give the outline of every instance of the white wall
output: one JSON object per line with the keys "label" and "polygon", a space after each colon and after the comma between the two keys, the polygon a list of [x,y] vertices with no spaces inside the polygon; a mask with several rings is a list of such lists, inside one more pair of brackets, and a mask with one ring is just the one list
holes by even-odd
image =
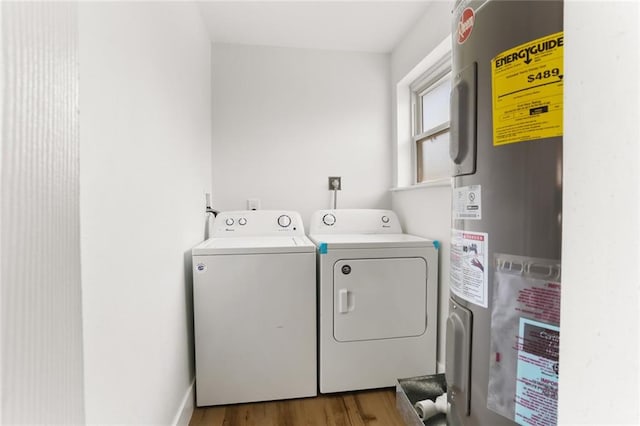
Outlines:
{"label": "white wall", "polygon": [[639,223],[639,127],[639,32],[640,8],[637,2],[565,2],[565,113],[563,213],[563,272],[560,351],[561,369],[559,388],[559,424],[640,424],[639,313]]}
{"label": "white wall", "polygon": [[246,198],[261,198],[262,209],[288,209],[300,211],[307,227],[310,216],[315,210],[330,207],[332,198],[327,188],[329,176],[341,176],[343,188],[338,197],[338,208],[390,208],[388,191],[391,181],[389,157],[391,153],[389,120],[390,104],[388,56],[383,54],[338,52],[318,50],[213,44],[213,205],[220,210],[246,209]]}
{"label": "white wall", "polygon": [[439,372],[444,372],[446,321],[448,312],[449,287],[448,282],[449,278],[451,223],[451,185],[441,185],[401,191],[394,191],[392,197],[392,209],[397,212],[406,232],[440,241],[439,257],[438,326],[438,349],[437,356]]}
{"label": "white wall", "polygon": [[[408,185],[412,179],[413,170],[410,163],[410,146],[405,139],[409,138],[410,116],[408,85],[411,81],[403,81],[407,75],[417,77],[426,70],[424,59],[449,35],[452,3],[442,1],[431,4],[424,15],[393,51],[391,55],[391,86],[394,100],[392,106],[393,160],[394,185]],[[397,212],[404,226],[404,231],[417,235],[439,240],[442,244],[439,253],[439,308],[438,355],[439,371],[443,371],[444,359],[445,326],[448,313],[448,296],[449,258],[451,191],[451,186],[441,184],[392,192],[392,209]],[[399,140],[403,146],[399,149],[404,151],[398,156],[398,144]],[[397,167],[398,157],[402,161],[401,168]],[[402,102],[399,109],[397,101]]]}
{"label": "white wall", "polygon": [[0,339],[1,375],[0,424],[82,424],[84,420],[83,386],[79,187],[78,170],[78,52],[77,7],[73,4],[18,3],[2,2],[0,6],[2,33],[0,79],[2,111],[0,128],[2,132],[0,187],[0,266],[1,299]]}
{"label": "white wall", "polygon": [[401,41],[393,50],[391,54],[391,80],[394,84],[399,81],[412,69],[451,32],[451,23],[454,0],[437,0],[430,4],[423,15]]}
{"label": "white wall", "polygon": [[210,128],[211,124],[210,43],[196,5],[189,3],[131,3],[80,3],[80,98],[82,265],[86,404],[87,423],[168,424],[179,418],[181,403],[189,391],[193,378],[190,248],[204,238],[204,192],[210,188],[211,172]]}

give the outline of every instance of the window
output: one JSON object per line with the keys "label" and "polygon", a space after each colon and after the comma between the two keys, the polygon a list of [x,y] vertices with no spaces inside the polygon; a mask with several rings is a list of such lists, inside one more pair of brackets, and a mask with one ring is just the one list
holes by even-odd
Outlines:
{"label": "window", "polygon": [[451,88],[451,55],[445,55],[425,73],[411,85],[412,119],[412,137],[414,146],[416,175],[415,182],[421,183],[450,177],[449,140],[449,96]]}

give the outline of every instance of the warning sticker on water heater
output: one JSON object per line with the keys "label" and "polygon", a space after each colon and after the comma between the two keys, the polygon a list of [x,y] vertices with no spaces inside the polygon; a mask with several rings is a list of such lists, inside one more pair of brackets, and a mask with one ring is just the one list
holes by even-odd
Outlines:
{"label": "warning sticker on water heater", "polygon": [[493,145],[497,146],[507,144],[563,136],[563,51],[564,41],[562,31],[520,45],[501,53],[491,60],[492,78],[493,133]]}
{"label": "warning sticker on water heater", "polygon": [[450,290],[459,297],[487,309],[488,305],[488,237],[487,233],[474,232],[452,229],[452,233],[450,257]]}

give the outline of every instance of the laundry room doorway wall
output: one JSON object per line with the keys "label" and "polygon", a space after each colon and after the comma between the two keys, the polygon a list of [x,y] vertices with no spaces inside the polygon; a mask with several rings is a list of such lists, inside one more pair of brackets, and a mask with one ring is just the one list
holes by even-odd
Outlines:
{"label": "laundry room doorway wall", "polygon": [[78,98],[78,51],[77,4],[1,2],[0,7],[0,91],[0,126],[2,140],[0,158],[0,395],[0,424],[84,423],[80,241]]}

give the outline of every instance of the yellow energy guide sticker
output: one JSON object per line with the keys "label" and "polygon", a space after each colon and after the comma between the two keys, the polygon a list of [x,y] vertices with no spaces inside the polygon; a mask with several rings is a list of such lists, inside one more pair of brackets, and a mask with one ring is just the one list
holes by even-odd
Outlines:
{"label": "yellow energy guide sticker", "polygon": [[492,76],[493,120],[493,145],[496,146],[519,142],[563,136],[563,32],[558,32],[523,44],[503,52],[491,60]]}

